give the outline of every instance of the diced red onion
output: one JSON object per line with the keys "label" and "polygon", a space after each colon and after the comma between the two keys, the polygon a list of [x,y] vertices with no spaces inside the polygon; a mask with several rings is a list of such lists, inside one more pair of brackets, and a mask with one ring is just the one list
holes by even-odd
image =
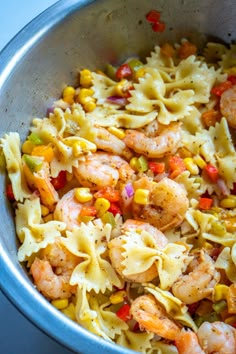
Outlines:
{"label": "diced red onion", "polygon": [[217,183],[218,186],[221,192],[224,196],[226,196],[230,194],[230,191],[225,182],[222,178],[218,178]]}
{"label": "diced red onion", "polygon": [[127,183],[125,187],[126,192],[128,197],[130,198],[134,195],[134,191],[133,187],[131,183]]}
{"label": "diced red onion", "polygon": [[49,117],[50,113],[54,113],[54,111],[55,107],[48,107],[47,110],[46,116]]}
{"label": "diced red onion", "polygon": [[116,104],[121,106],[125,106],[127,103],[127,99],[125,97],[115,96],[108,96],[106,100],[111,103]]}

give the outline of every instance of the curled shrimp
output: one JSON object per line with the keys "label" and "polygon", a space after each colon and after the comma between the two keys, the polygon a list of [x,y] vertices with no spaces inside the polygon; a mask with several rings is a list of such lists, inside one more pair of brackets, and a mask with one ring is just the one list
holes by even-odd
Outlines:
{"label": "curled shrimp", "polygon": [[204,298],[209,297],[212,293],[215,285],[219,282],[220,278],[220,273],[215,269],[214,262],[210,256],[206,253],[204,251],[200,251],[195,257],[189,265],[187,270],[188,274],[183,275],[176,281],[172,287],[173,294],[186,304],[191,304],[199,301]]}
{"label": "curled shrimp", "polygon": [[222,96],[221,94],[220,105],[220,109],[222,114],[226,119],[229,125],[230,126],[235,129],[236,127],[236,87],[235,85],[223,92]]}
{"label": "curled shrimp", "polygon": [[119,180],[125,182],[130,179],[133,174],[134,174],[134,170],[130,166],[124,159],[119,156],[101,152],[99,152],[86,156],[85,160],[80,162],[78,168],[74,169],[75,176],[81,185],[86,187],[95,188],[100,188],[106,186],[115,186]]}
{"label": "curled shrimp", "polygon": [[154,296],[150,295],[142,295],[134,300],[131,305],[131,309],[130,311],[134,319],[139,323],[140,327],[145,329],[146,331],[155,333],[161,337],[171,340],[175,340],[181,331],[181,327],[172,319],[168,315],[165,309],[157,301]]}
{"label": "curled shrimp", "polygon": [[143,177],[134,183],[134,188],[135,190],[140,188],[149,190],[149,199],[148,203],[144,205],[133,202],[132,209],[133,215],[135,219],[140,219],[149,223],[154,226],[158,229],[162,231],[170,228],[179,226],[183,222],[184,218],[189,206],[189,202],[186,191],[181,185],[174,181],[166,177],[158,182],[154,182],[147,177]]}
{"label": "curled shrimp", "polygon": [[91,206],[93,201],[84,203],[83,204],[78,202],[75,197],[75,192],[76,188],[74,188],[62,196],[62,197],[58,202],[54,211],[54,219],[57,220],[61,221],[66,223],[68,231],[69,230],[73,230],[74,227],[79,226],[80,222],[79,221],[79,215],[83,206]]}
{"label": "curled shrimp", "polygon": [[123,140],[128,147],[133,150],[137,153],[144,155],[150,158],[160,158],[171,154],[175,154],[181,143],[181,136],[180,123],[171,122],[168,126],[159,126],[155,137],[150,137],[143,132],[135,130],[126,130],[126,134]]}
{"label": "curled shrimp", "polygon": [[[124,276],[123,273],[124,266],[122,264],[123,258],[122,254],[124,241],[121,237],[117,237],[113,239],[108,243],[109,252],[109,256],[111,260],[112,264],[114,268],[117,272],[119,274],[128,281],[132,281],[140,283],[151,281],[158,276],[156,264],[152,264],[150,268],[143,272]],[[122,230],[123,232],[135,230],[136,232],[144,230],[151,234],[154,238],[156,243],[160,248],[164,248],[167,245],[168,241],[164,234],[151,225],[147,223],[145,223],[135,220],[128,219],[123,225]]]}
{"label": "curled shrimp", "polygon": [[197,334],[189,330],[189,331],[182,330],[175,340],[175,343],[179,353],[180,354],[235,354],[236,350],[236,338],[235,334],[236,332],[234,328],[222,322],[215,322],[211,323],[205,322],[198,328]]}
{"label": "curled shrimp", "polygon": [[132,153],[131,152],[122,139],[120,139],[113,134],[109,132],[106,128],[102,127],[98,127],[100,128],[93,128],[96,129],[96,136],[94,140],[94,142],[96,145],[98,149],[117,155],[122,156],[128,160],[132,157]]}
{"label": "curled shrimp", "polygon": [[57,241],[54,243],[49,245],[43,250],[41,250],[40,258],[36,257],[33,262],[30,269],[35,284],[38,290],[46,297],[51,300],[55,299],[59,299],[68,298],[75,293],[75,287],[70,285],[69,283],[72,272],[75,267],[79,262],[79,258],[74,255],[68,251],[64,245],[61,242]]}

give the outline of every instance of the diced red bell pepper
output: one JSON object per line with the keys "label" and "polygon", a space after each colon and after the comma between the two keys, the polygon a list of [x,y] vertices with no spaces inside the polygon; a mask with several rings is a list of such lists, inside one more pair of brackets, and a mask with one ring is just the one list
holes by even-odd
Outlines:
{"label": "diced red bell pepper", "polygon": [[153,23],[159,22],[160,18],[160,12],[156,10],[152,9],[154,10],[149,11],[146,15],[146,17],[145,15],[147,21]]}
{"label": "diced red bell pepper", "polygon": [[236,84],[236,75],[229,75],[227,79],[229,81],[234,85]]}
{"label": "diced red bell pepper", "polygon": [[108,211],[112,213],[114,216],[118,214],[122,215],[122,212],[118,203],[112,202],[111,201]]}
{"label": "diced red bell pepper", "polygon": [[213,199],[204,197],[200,197],[199,200],[199,209],[204,210],[208,210],[212,207],[213,201]]}
{"label": "diced red bell pepper", "polygon": [[161,162],[149,161],[148,164],[149,168],[154,174],[158,174],[166,172],[165,171],[165,164]]}
{"label": "diced red bell pepper", "polygon": [[165,31],[166,26],[165,23],[161,22],[155,22],[157,23],[153,23],[152,28],[154,32],[160,32],[160,33]]}
{"label": "diced red bell pepper", "polygon": [[6,187],[6,195],[8,199],[10,202],[14,202],[15,200],[15,199],[13,191],[12,185],[10,182]]}
{"label": "diced red bell pepper", "polygon": [[119,191],[115,189],[116,188],[109,186],[105,186],[107,187],[104,187],[95,193],[94,196],[96,198],[104,198],[111,202],[118,202],[120,199],[120,195]]}
{"label": "diced red bell pepper", "polygon": [[128,64],[123,64],[117,69],[116,73],[116,77],[119,79],[128,78],[126,77],[131,77],[132,75],[132,70]]}
{"label": "diced red bell pepper", "polygon": [[227,90],[233,86],[231,85],[233,85],[231,81],[227,80],[226,81],[219,84],[215,86],[211,89],[211,93],[212,93],[219,97],[223,94],[223,92]]}
{"label": "diced red bell pepper", "polygon": [[188,306],[188,311],[190,314],[191,315],[195,314],[196,311],[199,305],[199,302],[194,302],[196,303],[193,303],[189,305]]}
{"label": "diced red bell pepper", "polygon": [[97,208],[96,210],[95,206],[82,206],[81,210],[79,215],[82,216],[96,216],[97,212]]}
{"label": "diced red bell pepper", "polygon": [[204,170],[206,173],[208,177],[212,183],[217,183],[219,177],[219,173],[217,167],[215,167],[215,166],[211,164],[207,164],[204,168]]}
{"label": "diced red bell pepper", "polygon": [[67,181],[66,176],[66,171],[60,171],[57,177],[51,179],[51,182],[53,186],[56,189],[54,190],[58,190],[64,187],[65,186]]}
{"label": "diced red bell pepper", "polygon": [[184,161],[181,157],[177,156],[171,156],[168,161],[169,165],[169,171],[170,173],[169,178],[175,179],[173,178],[175,178],[184,171],[186,170],[186,167]]}
{"label": "diced red bell pepper", "polygon": [[122,320],[126,322],[131,319],[130,309],[130,305],[129,304],[125,304],[123,305],[122,305],[120,309],[116,312],[116,315]]}

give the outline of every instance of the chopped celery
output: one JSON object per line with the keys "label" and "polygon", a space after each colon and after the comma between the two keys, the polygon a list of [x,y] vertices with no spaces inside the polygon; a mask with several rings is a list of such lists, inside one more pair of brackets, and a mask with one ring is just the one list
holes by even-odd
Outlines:
{"label": "chopped celery", "polygon": [[107,212],[101,217],[103,218],[101,218],[104,224],[111,224],[112,227],[115,227],[116,224],[114,216],[111,212]]}
{"label": "chopped celery", "polygon": [[217,314],[221,313],[223,311],[227,308],[227,302],[224,300],[222,300],[212,305],[213,308]]}
{"label": "chopped celery", "polygon": [[212,312],[208,314],[202,316],[196,315],[194,317],[195,324],[199,327],[202,323],[207,321],[208,322],[212,323],[213,322],[218,321],[220,320],[220,316],[215,312]]}
{"label": "chopped celery", "polygon": [[138,165],[139,163],[138,169],[140,172],[144,172],[148,170],[148,162],[145,156],[140,156],[138,159]]}
{"label": "chopped celery", "polygon": [[36,133],[32,132],[28,137],[28,140],[32,142],[32,143],[36,145],[40,145],[44,143],[43,142],[41,139]]}
{"label": "chopped celery", "polygon": [[117,81],[116,74],[116,70],[117,70],[113,65],[109,64],[106,65],[106,69],[105,71],[107,76],[112,79],[112,80]]}
{"label": "chopped celery", "polygon": [[131,59],[129,62],[128,60],[128,64],[131,69],[134,73],[140,69],[142,66],[143,68],[143,63],[138,59],[135,58]]}
{"label": "chopped celery", "polygon": [[42,167],[43,163],[43,159],[39,157],[32,156],[27,154],[24,154],[23,157],[24,161],[28,167],[31,171],[32,172],[38,172]]}

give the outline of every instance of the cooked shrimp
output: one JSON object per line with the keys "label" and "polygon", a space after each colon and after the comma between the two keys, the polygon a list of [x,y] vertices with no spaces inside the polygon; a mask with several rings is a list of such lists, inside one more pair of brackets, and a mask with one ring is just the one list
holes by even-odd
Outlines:
{"label": "cooked shrimp", "polygon": [[142,178],[134,182],[134,188],[135,190],[140,188],[149,190],[149,202],[145,205],[143,205],[133,202],[132,209],[133,215],[135,219],[140,219],[149,223],[154,226],[158,229],[162,231],[171,228],[179,226],[183,221],[187,210],[189,206],[189,202],[186,191],[181,185],[174,181],[166,177],[160,181],[156,183],[146,177],[142,177]]}
{"label": "cooked shrimp", "polygon": [[142,295],[134,300],[131,306],[131,313],[134,319],[139,323],[140,327],[145,329],[146,331],[155,333],[161,337],[171,340],[175,340],[179,334],[181,330],[180,326],[176,323],[170,318],[165,310],[152,295]]}
{"label": "cooked shrimp", "polygon": [[205,353],[210,354],[214,353],[223,354],[236,354],[236,330],[232,326],[228,325],[223,322],[215,322],[211,323],[205,322],[199,327],[197,334],[198,340]]}
{"label": "cooked shrimp", "polygon": [[197,334],[190,330],[187,330],[187,331],[183,329],[175,339],[175,344],[178,350],[178,353],[181,354],[205,354],[198,341]]}
{"label": "cooked shrimp", "polygon": [[236,354],[236,340],[235,334],[236,332],[234,328],[222,322],[215,322],[211,323],[205,322],[198,328],[197,334],[189,330],[189,331],[182,330],[175,340],[175,343],[178,350],[179,354]]}
{"label": "cooked shrimp", "polygon": [[159,134],[154,137],[150,137],[144,133],[140,131],[134,130],[126,130],[126,134],[123,140],[128,147],[133,150],[137,153],[144,155],[150,158],[160,158],[171,154],[175,154],[181,143],[181,136],[180,123],[171,122],[168,126],[159,126],[156,134]]}
{"label": "cooked shrimp", "polygon": [[57,204],[55,209],[54,212],[54,219],[57,220],[65,222],[68,230],[73,230],[73,228],[79,225],[79,215],[81,210],[83,206],[88,206],[92,205],[93,201],[84,203],[83,204],[78,202],[75,197],[75,192],[76,188],[74,188],[62,196],[62,197]]}
{"label": "cooked shrimp", "polygon": [[235,85],[223,92],[222,96],[221,94],[220,105],[220,109],[222,114],[226,119],[229,125],[230,126],[235,129],[236,127],[236,87]]}
{"label": "cooked shrimp", "polygon": [[[117,273],[121,275],[125,280],[137,282],[141,283],[151,281],[158,276],[156,264],[152,264],[150,268],[143,272],[130,275],[123,275],[124,265],[122,264],[123,258],[122,254],[123,250],[123,246],[125,242],[121,237],[117,237],[113,239],[108,243],[109,252],[109,256],[111,260],[113,266]],[[139,221],[129,219],[124,223],[122,228],[123,232],[129,231],[129,232],[133,230],[137,232],[144,230],[150,233],[154,238],[156,243],[160,248],[164,248],[168,242],[168,241],[164,234],[148,223],[144,223]]]}
{"label": "cooked shrimp", "polygon": [[123,182],[129,180],[134,173],[134,170],[130,166],[124,159],[119,156],[114,155],[101,152],[96,153],[92,154],[85,157],[85,161],[81,161],[78,167],[74,171],[76,177],[80,184],[86,187],[94,188],[98,188],[106,186],[115,186],[120,179]]}
{"label": "cooked shrimp", "polygon": [[132,153],[126,145],[123,140],[120,139],[113,134],[109,132],[106,128],[102,127],[98,127],[100,128],[93,128],[96,129],[96,136],[94,140],[94,142],[96,145],[98,149],[117,155],[122,156],[128,160],[132,157]]}
{"label": "cooked shrimp", "polygon": [[51,300],[55,299],[59,299],[68,298],[75,293],[75,287],[70,285],[69,283],[72,272],[74,268],[79,262],[79,258],[72,254],[59,242],[55,242],[55,243],[46,247],[41,253],[42,259],[36,257],[33,262],[30,269],[32,275],[36,286],[41,293],[46,297]]}
{"label": "cooked shrimp", "polygon": [[219,282],[220,278],[220,273],[215,269],[214,262],[210,256],[206,253],[204,251],[200,251],[195,257],[189,265],[187,270],[189,273],[180,277],[172,287],[173,294],[186,304],[191,304],[200,301],[201,299],[209,297],[212,293],[215,285]]}

